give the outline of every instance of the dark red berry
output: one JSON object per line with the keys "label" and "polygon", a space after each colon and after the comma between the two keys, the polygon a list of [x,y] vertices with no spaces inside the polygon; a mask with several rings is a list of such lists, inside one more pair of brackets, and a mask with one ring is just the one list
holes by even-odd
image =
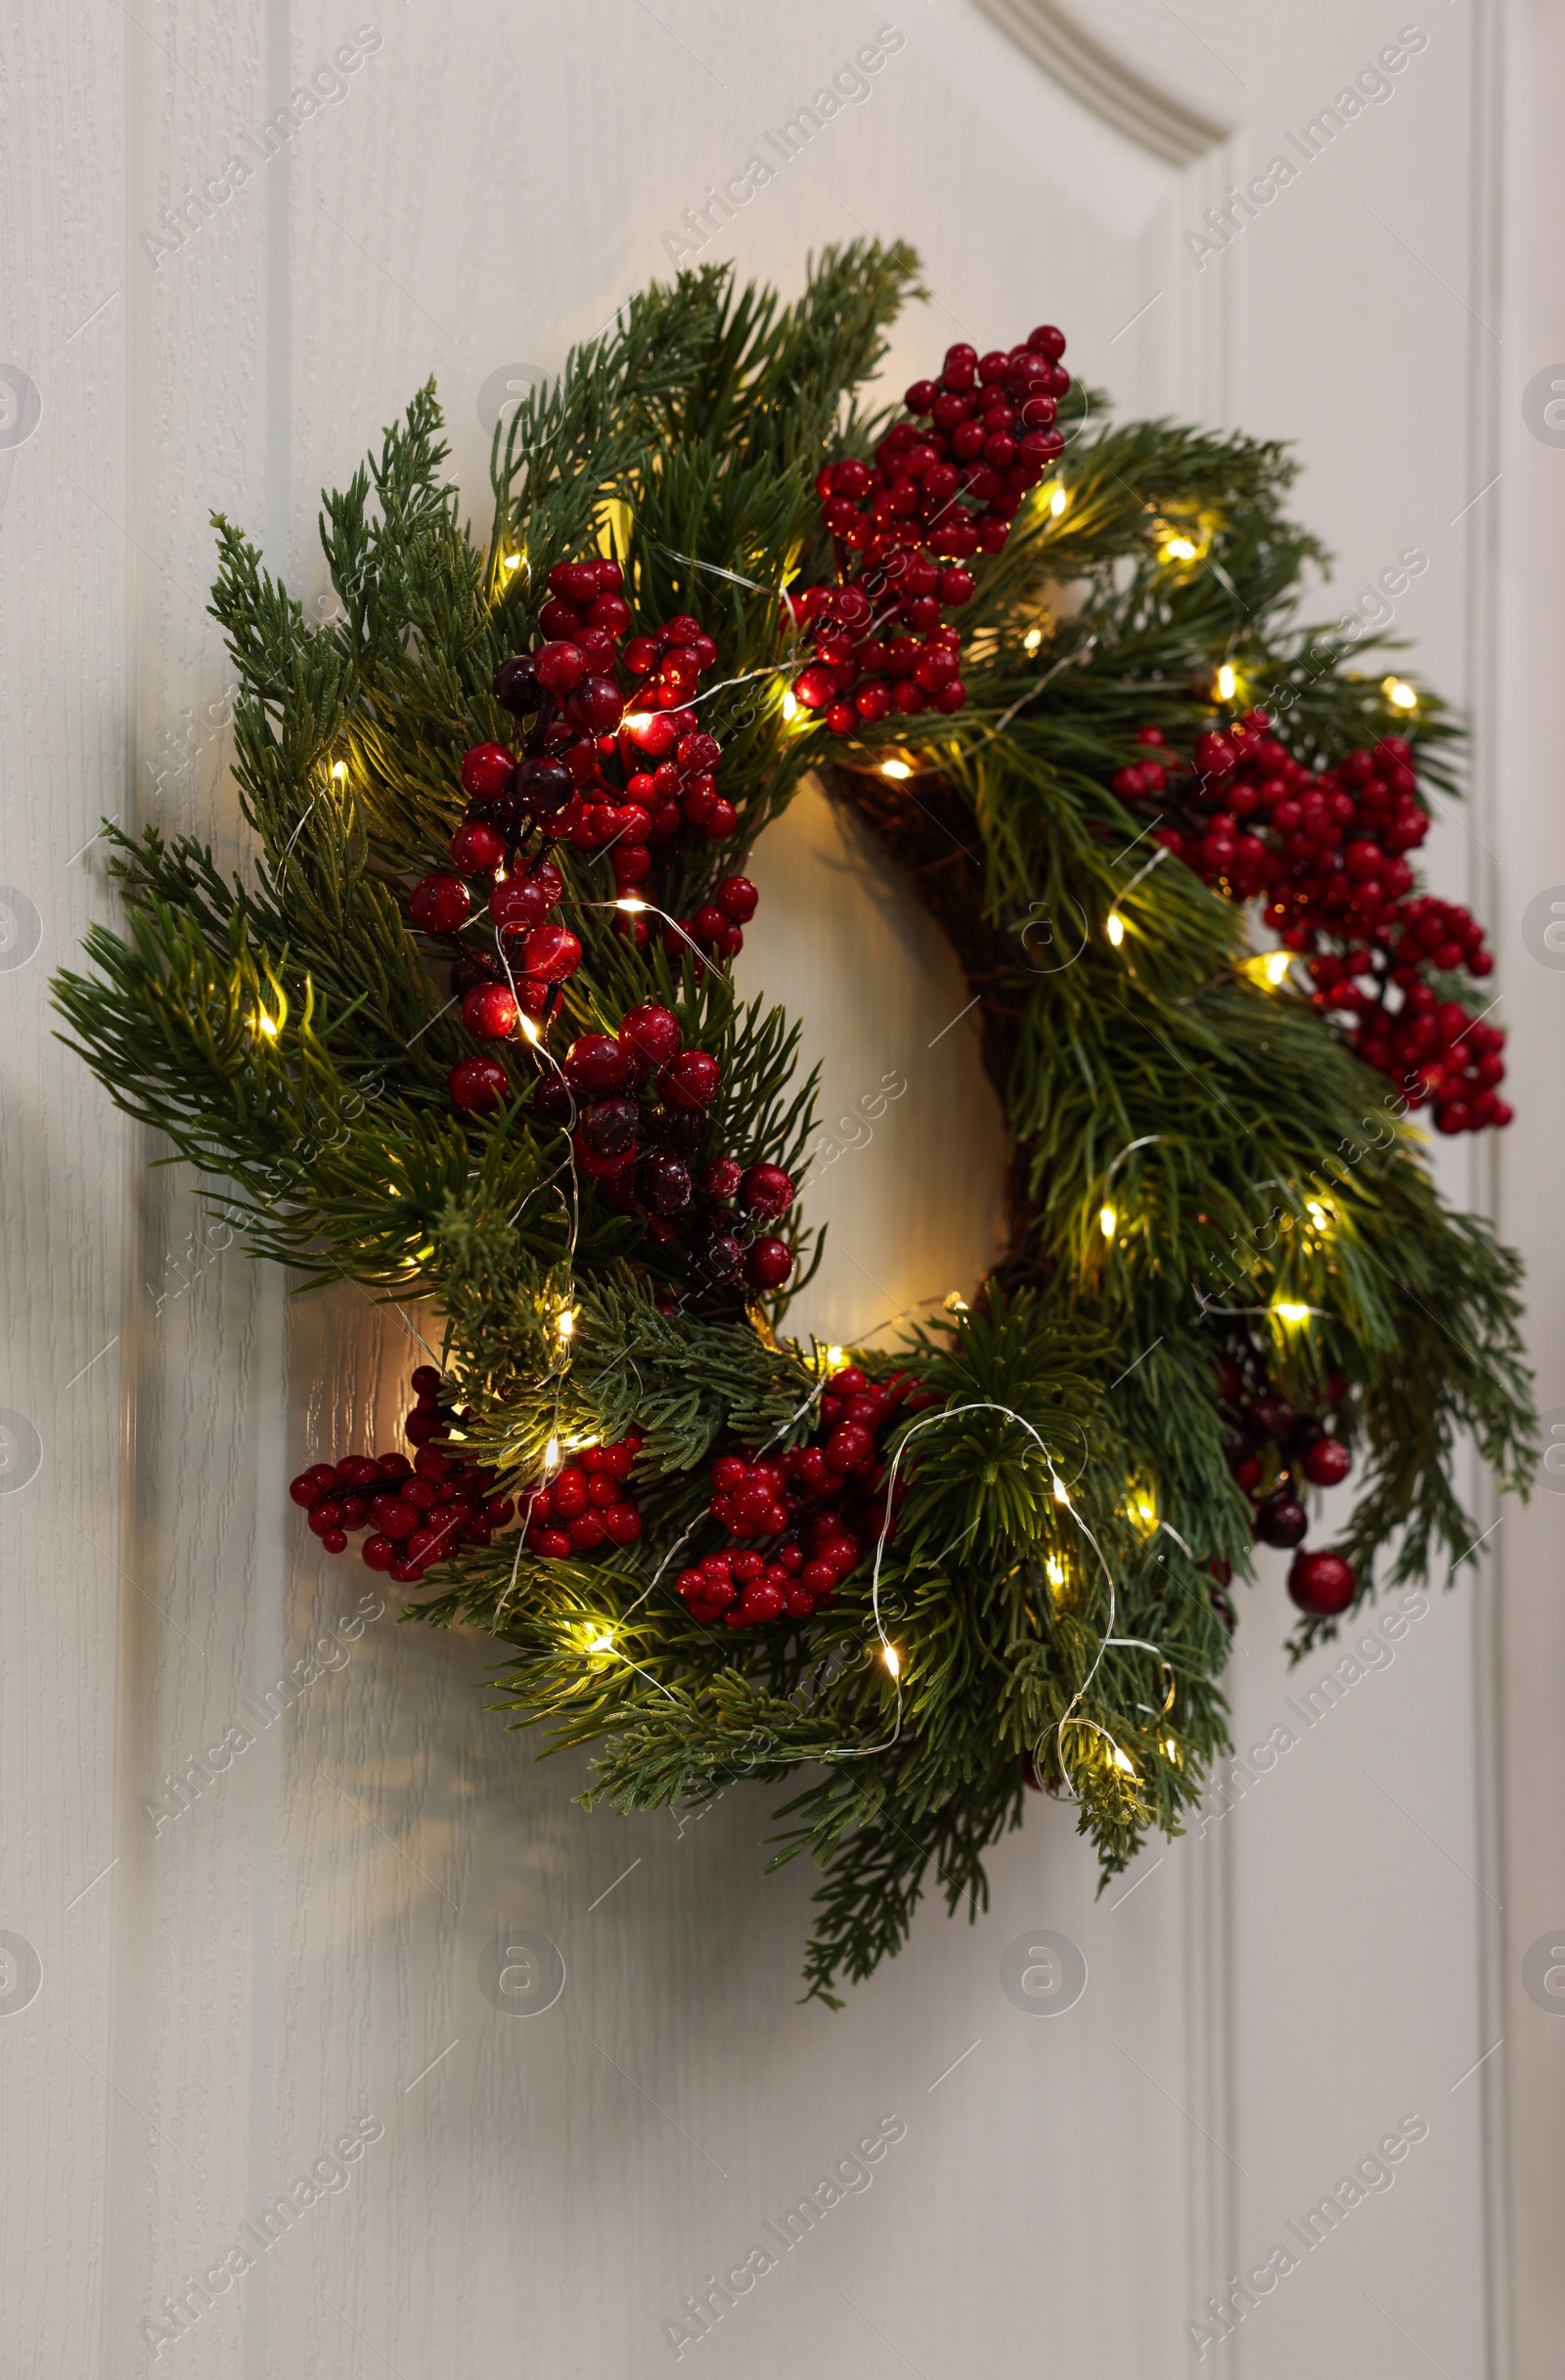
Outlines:
{"label": "dark red berry", "polygon": [[793,1269],[793,1256],[785,1244],[776,1238],[764,1238],[751,1245],[744,1258],[744,1273],[747,1282],[756,1289],[767,1291],[778,1289],[787,1281]]}
{"label": "dark red berry", "polygon": [[1352,1466],[1352,1454],[1342,1439],[1323,1434],[1315,1440],[1304,1456],[1303,1467],[1307,1478],[1314,1484],[1320,1486],[1334,1486],[1346,1477]]}
{"label": "dark red berry", "polygon": [[689,1168],[673,1156],[655,1152],[643,1159],[636,1171],[634,1184],[637,1200],[650,1214],[667,1217],[681,1212],[692,1200],[692,1183]]}
{"label": "dark red berry", "polygon": [[456,1106],[470,1113],[488,1114],[502,1104],[509,1095],[509,1080],[503,1066],[492,1058],[474,1055],[461,1060],[452,1070],[448,1080],[449,1094]]}
{"label": "dark red berry", "polygon": [[463,758],[460,771],[463,788],[473,798],[493,798],[505,794],[515,765],[514,756],[507,747],[493,743],[482,743],[470,748]]}
{"label": "dark red berry", "polygon": [[408,900],[409,911],[416,925],[428,934],[450,935],[465,924],[470,912],[471,903],[468,888],[461,878],[451,874],[432,874],[422,879],[413,889]]}
{"label": "dark red berry", "polygon": [[710,1105],[720,1087],[721,1072],[715,1059],[699,1049],[682,1050],[662,1068],[659,1080],[664,1098],[674,1107],[687,1110],[702,1110]]}
{"label": "dark red berry", "polygon": [[505,854],[505,838],[495,827],[479,821],[470,821],[458,826],[451,839],[450,853],[454,867],[467,873],[486,873],[498,866]]}
{"label": "dark red berry", "polygon": [[696,1266],[708,1280],[719,1285],[734,1279],[744,1260],[745,1252],[741,1243],[732,1232],[718,1231],[696,1246],[695,1254]]}
{"label": "dark red berry", "polygon": [[500,703],[518,717],[529,716],[537,710],[542,696],[530,655],[514,656],[502,663],[493,680],[493,693]]}
{"label": "dark red berry", "polygon": [[1304,1508],[1288,1493],[1279,1493],[1268,1498],[1261,1506],[1256,1517],[1256,1533],[1265,1543],[1283,1548],[1297,1545],[1307,1532],[1308,1521]]}
{"label": "dark red berry", "polygon": [[738,1192],[739,1202],[749,1212],[771,1220],[782,1216],[791,1205],[795,1194],[795,1186],[790,1176],[782,1168],[773,1165],[764,1164],[750,1168],[743,1177]]}
{"label": "dark red berry", "polygon": [[635,1147],[642,1111],[633,1099],[606,1097],[598,1100],[584,1112],[581,1124],[582,1136],[594,1156],[616,1159]]}
{"label": "dark red berry", "polygon": [[618,1037],[623,1047],[635,1057],[658,1067],[665,1066],[680,1051],[682,1036],[679,1021],[669,1009],[653,1003],[648,1003],[629,1010],[619,1023]]}
{"label": "dark red berry", "polygon": [[539,819],[553,818],[570,799],[574,783],[569,771],[559,760],[545,755],[537,755],[521,762],[517,768],[512,789],[513,797],[529,816]]}
{"label": "dark red berry", "polygon": [[1289,1572],[1288,1593],[1298,1608],[1312,1617],[1332,1617],[1345,1610],[1354,1599],[1356,1579],[1353,1567],[1341,1555],[1324,1550],[1297,1555]]}
{"label": "dark red berry", "polygon": [[563,1070],[573,1090],[591,1095],[617,1089],[626,1081],[629,1069],[625,1051],[615,1036],[595,1033],[582,1036],[571,1044],[565,1055]]}
{"label": "dark red berry", "polygon": [[617,729],[625,708],[625,699],[610,678],[601,675],[590,675],[584,678],[572,696],[572,716],[580,715],[581,722],[593,734],[605,734]]}

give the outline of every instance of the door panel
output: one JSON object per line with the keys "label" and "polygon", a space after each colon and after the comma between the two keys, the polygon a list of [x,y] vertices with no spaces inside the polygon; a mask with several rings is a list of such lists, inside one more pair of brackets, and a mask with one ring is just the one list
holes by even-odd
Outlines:
{"label": "door panel", "polygon": [[[1062,322],[1080,372],[1138,411],[1179,410],[1303,442],[1303,507],[1344,554],[1332,609],[1409,542],[1432,557],[1404,624],[1453,691],[1470,690],[1474,592],[1453,515],[1476,488],[1466,375],[1472,22],[1453,6],[1396,91],[1219,258],[1197,264],[1185,236],[1389,38],[1342,6],[1234,13],[1139,11],[917,9],[881,65],[730,223],[696,242],[685,217],[878,34],[858,11],[613,7],[597,13],[390,10],[373,26],[250,0],[220,18],[179,0],[153,19],[23,16],[7,183],[10,349],[42,396],[37,428],[0,453],[6,619],[4,875],[38,915],[37,953],[1,968],[7,1291],[1,1404],[33,1426],[1,1487],[8,1815],[0,1926],[38,1954],[40,1987],[0,2025],[12,2155],[0,2220],[10,2328],[38,2371],[346,2375],[511,2365],[578,2374],[664,2369],[669,2323],[883,2117],[903,2128],[863,2187],[713,2320],[701,2358],[736,2375],[1075,2362],[1153,2374],[1185,2368],[1187,2321],[1408,2110],[1431,2124],[1395,2183],[1248,2317],[1223,2352],[1247,2380],[1318,2373],[1328,2353],[1393,2376],[1486,2355],[1481,2117],[1486,1862],[1471,1590],[1431,1606],[1282,1766],[1103,1894],[1065,1811],[1045,1805],[1001,1848],[976,1924],[924,1908],[910,1951],[833,2016],[794,2004],[811,1876],[759,1874],[771,1797],[735,1788],[703,1815],[585,1816],[574,1757],[542,1763],[485,1708],[491,1646],[399,1627],[363,1570],[320,1560],[285,1495],[304,1460],[393,1430],[419,1326],[346,1289],[300,1298],[240,1258],[50,1035],[45,975],[112,905],[92,833],[106,812],[243,846],[226,773],[228,668],[203,600],[220,508],[316,601],[315,505],[433,370],[463,485],[480,516],[494,408],[678,256],[796,282],[805,250],[868,228],[919,245],[932,295],[897,328],[888,387],[948,342]],[[742,979],[786,1000],[826,1067],[827,1132],[896,1074],[907,1084],[811,1188],[831,1251],[800,1323],[842,1338],[971,1281],[996,1240],[1002,1148],[958,972],[912,897],[813,790],[756,856],[764,897]],[[1252,1592],[1231,1681],[1241,1751],[1287,1707],[1280,1575]],[[1049,2022],[1004,1989],[1005,1953],[1035,1968],[1040,1930],[1080,1947],[1087,1988]],[[1471,846],[1453,828],[1435,859],[1441,890],[1468,884]]]}

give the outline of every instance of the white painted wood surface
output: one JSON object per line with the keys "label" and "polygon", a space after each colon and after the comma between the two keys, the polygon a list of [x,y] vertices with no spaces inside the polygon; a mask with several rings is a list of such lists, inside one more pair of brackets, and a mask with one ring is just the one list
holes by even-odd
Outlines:
{"label": "white painted wood surface", "polygon": [[[1499,1709],[1521,1715],[1503,1878],[1483,1769],[1489,1587],[1441,1599],[1238,1807],[1095,1903],[1089,1856],[1051,1805],[994,1859],[994,1906],[974,1928],[925,1910],[912,1950],[833,2018],[793,2005],[810,1878],[757,1875],[767,1797],[735,1790],[698,1822],[583,1815],[579,1764],[539,1765],[483,1708],[486,1646],[355,1617],[366,1572],[320,1560],[283,1499],[300,1462],[394,1417],[410,1343],[352,1291],[300,1300],[201,1237],[192,1209],[50,1035],[45,977],[111,904],[88,838],[106,811],[234,840],[207,511],[228,511],[315,597],[314,507],[433,369],[464,483],[483,509],[486,390],[559,360],[678,250],[796,284],[806,248],[867,229],[917,242],[933,297],[898,330],[894,385],[959,334],[988,340],[1058,319],[1079,369],[1133,409],[1193,412],[1301,441],[1303,509],[1339,550],[1338,604],[1412,543],[1432,559],[1402,614],[1419,669],[1478,706],[1488,771],[1472,830],[1507,860],[1500,978],[1519,1017],[1523,1119],[1503,1158],[1506,1202],[1554,1311],[1552,980],[1521,950],[1519,911],[1551,877],[1553,554],[1535,542],[1558,459],[1517,427],[1521,382],[1555,351],[1549,310],[1513,296],[1521,355],[1489,372],[1490,20],[1456,0],[1381,102],[1202,271],[1182,238],[1398,34],[1344,4],[1249,10],[1243,48],[1189,61],[1176,98],[1236,84],[1230,139],[1178,171],[1026,62],[974,0],[889,11],[606,0],[594,11],[170,5],[89,17],[25,3],[7,52],[3,351],[41,391],[38,426],[0,454],[4,881],[31,904],[0,960],[5,1299],[0,1404],[37,1429],[41,1468],[0,1500],[4,1825],[0,1926],[38,1954],[42,1986],[1,2020],[3,2335],[28,2380],[172,2369],[198,2380],[665,2369],[663,2324],[886,2115],[908,2128],[854,2193],[688,2352],[716,2373],[1185,2369],[1185,2321],[1408,2111],[1431,2130],[1378,2195],[1209,2357],[1248,2379],[1552,2370],[1546,2253],[1561,2208],[1555,2033],[1517,1989],[1493,2022],[1483,1980],[1561,1914],[1533,1802],[1559,1737],[1536,1636],[1557,1566],[1554,1504],[1504,1527],[1509,1622]],[[957,1284],[985,1260],[998,1206],[990,1106],[949,958],[825,807],[802,805],[756,860],[768,898],[745,967],[803,1013],[838,1114],[895,1069],[909,1086],[819,1184],[835,1249],[806,1320],[843,1334]],[[681,222],[890,22],[903,43],[732,222],[698,249]],[[376,2135],[276,2244],[205,2307],[188,2285],[362,2119]],[[1233,1683],[1241,1745],[1284,1715],[1284,1599],[1275,1573],[1249,1597]],[[1001,1952],[1042,1925],[1084,1947],[1090,1983],[1073,2009],[1040,2024],[1000,1992]],[[1482,502],[1497,419],[1516,466],[1511,669],[1493,670]],[[532,2019],[500,2012],[479,1984],[500,1928],[548,1935],[567,1963],[560,1999]],[[1480,2121],[1503,2113],[1507,2049],[1461,2077],[1514,2024],[1513,2260]],[[263,125],[345,45],[358,63],[265,165]],[[153,264],[160,208],[221,183],[233,155],[253,169]],[[1477,893],[1490,861],[1454,827],[1433,858],[1441,890]],[[252,1699],[323,1639],[320,1672],[271,1725]],[[213,1772],[178,1818],[148,1816],[195,1754]],[[155,2357],[142,2326],[185,2294],[187,2333]],[[1511,235],[1531,259],[1525,162]],[[15,1949],[0,2006],[30,1979]]]}

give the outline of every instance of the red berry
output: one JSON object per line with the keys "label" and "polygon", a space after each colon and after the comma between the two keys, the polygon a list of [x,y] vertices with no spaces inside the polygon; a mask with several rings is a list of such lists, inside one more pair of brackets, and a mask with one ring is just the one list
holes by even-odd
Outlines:
{"label": "red berry", "polygon": [[471,798],[495,798],[505,793],[515,764],[514,755],[504,746],[493,743],[480,743],[469,749],[461,764],[461,782]]}
{"label": "red berry", "polygon": [[569,693],[586,674],[586,658],[573,642],[560,640],[546,643],[534,657],[534,669],[538,683],[551,693]]}
{"label": "red berry", "polygon": [[515,997],[508,986],[496,983],[478,986],[466,995],[462,1004],[462,1019],[465,1029],[475,1036],[486,1039],[503,1039],[514,1034],[516,1028],[519,1012]]}
{"label": "red berry", "polygon": [[549,922],[532,929],[522,947],[521,965],[524,972],[548,984],[558,984],[569,977],[580,963],[583,948],[575,934],[559,922]]}
{"label": "red berry", "polygon": [[751,1167],[743,1176],[738,1193],[740,1203],[749,1212],[774,1220],[788,1211],[795,1194],[795,1186],[790,1176],[780,1167],[765,1164]]}
{"label": "red berry", "polygon": [[584,608],[592,602],[599,590],[598,563],[593,561],[559,562],[549,570],[548,583],[551,594],[578,608]]}
{"label": "red berry", "polygon": [[621,1499],[609,1505],[604,1515],[604,1525],[612,1542],[624,1548],[635,1542],[641,1533],[643,1524],[640,1511],[634,1503]]}
{"label": "red berry", "polygon": [[477,1114],[489,1113],[502,1104],[509,1094],[509,1080],[504,1067],[492,1058],[474,1055],[462,1060],[453,1068],[448,1079],[448,1089],[454,1104],[465,1111]]}
{"label": "red berry", "polygon": [[395,1544],[382,1533],[376,1533],[367,1538],[361,1550],[361,1558],[372,1570],[382,1572],[389,1570],[397,1558]]}
{"label": "red berry", "polygon": [[1343,1611],[1354,1599],[1356,1576],[1351,1565],[1341,1555],[1325,1550],[1297,1555],[1289,1571],[1288,1592],[1297,1607],[1311,1616],[1331,1617]]}
{"label": "red berry", "polygon": [[433,874],[424,878],[413,889],[408,900],[409,911],[416,925],[428,934],[453,934],[466,922],[472,906],[468,887],[459,877],[448,874]]}
{"label": "red berry", "polygon": [[833,1472],[845,1476],[864,1468],[872,1460],[874,1451],[873,1440],[870,1432],[858,1423],[842,1422],[832,1431],[824,1451],[827,1463]]}
{"label": "red berry", "polygon": [[553,1481],[550,1493],[554,1517],[560,1520],[570,1520],[584,1513],[588,1504],[588,1476],[577,1466],[571,1465],[562,1469]]}
{"label": "red berry", "polygon": [[289,1491],[291,1499],[298,1505],[307,1509],[319,1502],[325,1491],[309,1473],[294,1477],[291,1482]]}
{"label": "red berry", "polygon": [[621,637],[630,625],[631,616],[629,608],[616,591],[606,590],[592,604],[587,614],[590,626],[613,638]]}
{"label": "red berry", "polygon": [[716,1096],[721,1080],[721,1073],[716,1060],[703,1050],[683,1050],[663,1067],[659,1079],[664,1097],[674,1107],[689,1111],[704,1110]]}
{"label": "red berry", "polygon": [[594,735],[609,734],[618,727],[626,706],[625,698],[610,677],[594,673],[584,677],[573,692],[567,717],[585,727]]}
{"label": "red berry", "polygon": [[1335,1485],[1345,1478],[1352,1466],[1351,1451],[1341,1439],[1323,1434],[1306,1452],[1302,1465],[1307,1478],[1314,1484],[1320,1486]]}
{"label": "red berry", "polygon": [[498,866],[505,855],[505,838],[492,825],[474,820],[460,825],[451,837],[450,854],[454,866],[465,873],[486,873]]}
{"label": "red berry", "polygon": [[625,1082],[629,1070],[626,1054],[619,1041],[608,1035],[592,1033],[581,1036],[569,1046],[564,1059],[564,1073],[573,1089],[586,1094],[596,1094],[617,1089]]}
{"label": "red berry", "polygon": [[720,1159],[709,1165],[703,1177],[703,1189],[708,1199],[726,1204],[732,1202],[738,1193],[742,1177],[741,1168],[737,1161],[730,1159]]}
{"label": "red berry", "polygon": [[682,1035],[679,1021],[670,1010],[654,1003],[648,1003],[629,1010],[622,1019],[618,1031],[619,1041],[632,1055],[655,1066],[664,1066],[680,1052]]}
{"label": "red berry", "polygon": [[[541,924],[559,896],[543,876],[510,877],[492,888],[487,899],[488,913],[496,926],[506,930],[524,931]],[[558,873],[551,866],[547,874],[553,878]]]}

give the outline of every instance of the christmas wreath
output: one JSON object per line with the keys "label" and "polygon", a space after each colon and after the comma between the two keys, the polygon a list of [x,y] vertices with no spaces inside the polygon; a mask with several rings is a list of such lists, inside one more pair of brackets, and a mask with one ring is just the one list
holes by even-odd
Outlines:
{"label": "christmas wreath", "polygon": [[[901,1945],[931,1868],[953,1907],[984,1900],[983,1856],[1041,1787],[1074,1802],[1107,1873],[1183,1818],[1227,1741],[1220,1679],[1253,1540],[1290,1548],[1302,1649],[1372,1588],[1464,1557],[1474,1534],[1449,1477],[1458,1431],[1518,1487],[1532,1460],[1514,1257],[1436,1193],[1413,1113],[1445,1133],[1503,1124],[1501,1036],[1480,1011],[1481,928],[1414,884],[1428,791],[1452,793],[1455,728],[1434,695],[1362,673],[1354,624],[1311,633],[1295,609],[1321,550],[1282,509],[1293,466],[1278,446],[1159,422],[1114,423],[1067,373],[1054,328],[984,356],[960,344],[888,414],[864,397],[917,271],[910,251],[868,242],[822,256],[795,305],[706,267],[646,291],[496,432],[488,538],[463,524],[429,388],[321,517],[336,611],[315,622],[221,516],[214,605],[239,674],[235,771],[256,857],[231,881],[196,841],[107,829],[127,914],[56,988],[76,1045],[119,1105],[187,1161],[257,1256],[435,1310],[444,1340],[413,1376],[407,1453],[338,1455],[291,1484],[316,1538],[423,1594],[408,1616],[489,1629],[504,1647],[501,1708],[597,1753],[589,1797],[638,1809],[794,1776],[773,1864],[808,1850],[825,1870],[805,1981],[823,2000]],[[810,771],[880,839],[947,932],[980,1006],[984,1061],[1009,1120],[1008,1247],[990,1279],[910,1326],[896,1353],[797,1344],[781,1325],[822,1253],[805,1220],[814,1084],[786,1017],[739,989],[749,850]],[[1358,1503],[1329,1547],[1305,1546],[1308,1497],[1359,1470]]]}

